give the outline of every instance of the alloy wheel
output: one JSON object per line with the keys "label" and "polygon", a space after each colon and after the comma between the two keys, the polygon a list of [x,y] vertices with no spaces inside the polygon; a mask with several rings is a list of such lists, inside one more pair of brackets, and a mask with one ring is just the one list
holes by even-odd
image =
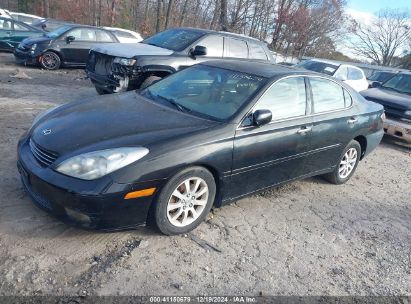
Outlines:
{"label": "alloy wheel", "polygon": [[169,199],[167,206],[167,218],[171,224],[177,227],[184,227],[194,222],[203,212],[207,204],[209,195],[209,189],[206,182],[202,178],[196,177],[190,177],[184,181],[174,190]]}
{"label": "alloy wheel", "polygon": [[346,178],[350,175],[354,168],[357,161],[358,154],[356,149],[355,148],[351,148],[346,151],[339,165],[339,171],[338,171],[340,179],[344,179]]}
{"label": "alloy wheel", "polygon": [[60,61],[57,54],[50,52],[48,52],[42,56],[41,59],[43,66],[47,69],[48,69],[52,70],[57,68],[59,64],[59,60]]}

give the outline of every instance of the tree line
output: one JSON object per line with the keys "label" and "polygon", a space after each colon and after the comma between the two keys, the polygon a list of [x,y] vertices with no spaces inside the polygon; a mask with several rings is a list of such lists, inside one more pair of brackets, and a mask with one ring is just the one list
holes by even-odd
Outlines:
{"label": "tree line", "polygon": [[[410,22],[409,11],[385,10],[379,13],[372,23],[365,25],[351,19],[346,12],[346,0],[0,0],[0,7],[12,10],[37,14],[47,17],[85,24],[123,27],[138,31],[145,37],[168,28],[187,26],[234,32],[254,37],[267,42],[271,50],[291,57],[300,58],[304,56],[346,60],[350,59],[337,51],[337,45],[345,44],[352,52],[377,64],[385,65],[402,64],[398,56],[399,52],[406,57],[411,45]],[[346,41],[352,42],[347,45]]]}

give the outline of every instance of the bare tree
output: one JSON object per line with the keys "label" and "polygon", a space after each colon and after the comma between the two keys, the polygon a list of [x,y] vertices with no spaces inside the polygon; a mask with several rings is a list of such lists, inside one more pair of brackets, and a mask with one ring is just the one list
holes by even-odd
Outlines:
{"label": "bare tree", "polygon": [[165,24],[165,29],[167,29],[168,28],[171,16],[172,9],[173,5],[173,0],[169,0],[168,5]]}
{"label": "bare tree", "polygon": [[220,24],[221,30],[226,31],[230,30],[229,29],[228,25],[227,12],[228,8],[227,7],[227,0],[220,0]]}
{"label": "bare tree", "polygon": [[410,37],[411,35],[411,31],[408,11],[393,9],[387,9],[379,12],[376,18],[368,25],[363,24],[353,20],[353,33],[355,38],[352,41],[351,47],[354,52],[359,55],[369,59],[380,65],[386,66],[390,65],[394,56],[399,52],[401,48]]}

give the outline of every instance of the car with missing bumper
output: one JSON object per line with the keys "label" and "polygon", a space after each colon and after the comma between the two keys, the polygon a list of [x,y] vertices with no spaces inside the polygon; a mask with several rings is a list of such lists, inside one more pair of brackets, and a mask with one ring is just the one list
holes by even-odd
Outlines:
{"label": "car with missing bumper", "polygon": [[374,83],[374,88],[369,89],[361,92],[362,96],[369,100],[380,104],[384,106],[386,117],[384,124],[384,130],[386,134],[406,141],[411,143],[411,73],[402,72],[397,74],[382,84]]}
{"label": "car with missing bumper", "polygon": [[227,58],[239,58],[270,62],[274,63],[272,56],[265,44],[258,40],[253,38],[237,34],[200,29],[188,28],[174,28],[159,33],[146,39],[142,43],[123,45],[125,44],[115,44],[95,47],[91,49],[86,71],[99,94],[111,93],[147,87],[154,82],[186,67],[209,60]]}
{"label": "car with missing bumper", "polygon": [[189,232],[200,224],[212,207],[219,207],[261,190],[290,181],[323,174],[332,183],[341,184],[350,179],[360,161],[378,145],[383,135],[383,106],[366,100],[349,87],[328,76],[287,67],[236,60],[207,61],[190,67],[161,80],[142,90],[102,96],[63,105],[38,116],[18,143],[18,166],[24,187],[39,207],[61,219],[84,227],[109,230],[134,227],[152,219],[161,232],[169,235]]}
{"label": "car with missing bumper", "polygon": [[14,55],[17,63],[39,65],[43,68],[49,70],[56,70],[63,66],[71,66],[80,67],[85,66],[90,48],[95,45],[108,44],[118,42],[118,40],[112,32],[102,28],[83,25],[70,24],[62,26],[51,32],[46,33],[42,36],[23,40],[14,51]]}

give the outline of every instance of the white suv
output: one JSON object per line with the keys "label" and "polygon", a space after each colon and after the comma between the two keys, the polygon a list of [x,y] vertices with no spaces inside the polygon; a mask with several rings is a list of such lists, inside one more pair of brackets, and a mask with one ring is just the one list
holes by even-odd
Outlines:
{"label": "white suv", "polygon": [[348,84],[354,89],[358,91],[366,90],[368,87],[368,83],[365,76],[363,70],[355,66],[346,64],[339,64],[335,62],[331,61],[315,59],[310,59],[312,60],[307,60],[300,63],[297,66],[304,68],[308,70],[314,71],[332,76]]}

